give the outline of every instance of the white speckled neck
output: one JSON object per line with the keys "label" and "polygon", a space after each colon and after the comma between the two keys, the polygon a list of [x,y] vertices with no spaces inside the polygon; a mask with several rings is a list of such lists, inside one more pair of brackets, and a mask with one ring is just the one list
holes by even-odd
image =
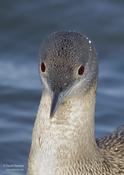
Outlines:
{"label": "white speckled neck", "polygon": [[53,118],[49,118],[49,113],[50,109],[51,99],[47,92],[48,91],[44,91],[42,97],[35,124],[33,132],[32,144],[30,156],[30,162],[33,166],[31,171],[36,171],[38,175],[58,175],[65,174],[66,169],[66,165],[70,166],[76,164],[76,162],[80,163],[81,162],[94,159],[92,160],[96,159],[98,152],[96,148],[94,133],[94,121],[95,99],[95,94],[96,86],[93,86],[87,93],[83,94],[76,94],[76,96],[72,97],[65,101],[65,103],[60,106],[57,111]]}

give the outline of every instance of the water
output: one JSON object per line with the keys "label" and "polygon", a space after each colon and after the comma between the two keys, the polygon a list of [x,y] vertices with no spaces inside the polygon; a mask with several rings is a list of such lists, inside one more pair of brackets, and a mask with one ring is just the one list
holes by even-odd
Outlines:
{"label": "water", "polygon": [[41,84],[38,72],[38,59],[40,44],[44,37],[51,32],[61,30],[72,30],[84,33],[93,41],[99,54],[98,55],[100,64],[99,71],[99,84],[97,96],[96,121],[96,132],[97,136],[102,136],[116,127],[124,123],[124,53],[124,11],[123,9],[124,1],[120,0],[116,1],[112,0],[91,0],[93,1],[79,0],[76,1],[72,0],[48,0],[42,1],[38,0],[34,1],[33,0],[27,1],[23,0],[19,1],[14,0],[8,1],[10,0],[5,1],[1,0],[0,3],[0,175],[24,175],[27,164],[27,160],[30,146],[32,129],[39,102],[41,93]]}

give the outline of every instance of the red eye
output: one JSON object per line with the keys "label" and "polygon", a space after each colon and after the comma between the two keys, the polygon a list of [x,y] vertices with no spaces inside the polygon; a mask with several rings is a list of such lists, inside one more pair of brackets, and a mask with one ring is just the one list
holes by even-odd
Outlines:
{"label": "red eye", "polygon": [[45,72],[46,68],[45,64],[42,62],[40,67],[42,72]]}
{"label": "red eye", "polygon": [[84,71],[84,67],[85,66],[81,65],[78,70],[78,74],[81,75],[83,75]]}

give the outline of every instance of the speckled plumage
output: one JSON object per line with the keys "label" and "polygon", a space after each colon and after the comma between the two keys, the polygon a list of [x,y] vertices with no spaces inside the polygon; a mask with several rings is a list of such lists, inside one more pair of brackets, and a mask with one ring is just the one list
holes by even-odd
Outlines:
{"label": "speckled plumage", "polygon": [[[42,47],[41,62],[44,62],[45,66],[45,72],[40,71],[44,87],[38,112],[33,131],[31,148],[29,157],[28,168],[28,175],[118,175],[124,175],[124,125],[115,131],[107,136],[96,140],[94,132],[94,119],[96,95],[97,77],[97,69],[98,71],[96,52],[90,40],[86,37],[74,32],[57,32],[50,35],[43,43]],[[84,72],[81,76],[77,73],[82,64],[84,67]],[[54,102],[52,116],[52,118],[50,117],[51,113],[50,113],[53,100]]]}

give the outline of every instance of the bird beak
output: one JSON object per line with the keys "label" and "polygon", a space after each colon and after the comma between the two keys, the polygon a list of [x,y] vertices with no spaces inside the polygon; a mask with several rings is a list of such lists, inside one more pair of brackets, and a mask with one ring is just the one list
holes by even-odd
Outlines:
{"label": "bird beak", "polygon": [[51,119],[54,115],[57,109],[60,102],[60,91],[59,90],[54,92],[53,92],[51,106],[50,113],[50,117]]}

